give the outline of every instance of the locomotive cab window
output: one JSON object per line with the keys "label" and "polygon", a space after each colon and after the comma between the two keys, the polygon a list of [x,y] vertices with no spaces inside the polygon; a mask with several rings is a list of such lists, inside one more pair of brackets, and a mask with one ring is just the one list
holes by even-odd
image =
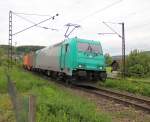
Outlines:
{"label": "locomotive cab window", "polygon": [[102,48],[100,44],[96,44],[86,43],[78,43],[78,51],[83,52],[89,52],[102,54],[103,52],[102,53]]}

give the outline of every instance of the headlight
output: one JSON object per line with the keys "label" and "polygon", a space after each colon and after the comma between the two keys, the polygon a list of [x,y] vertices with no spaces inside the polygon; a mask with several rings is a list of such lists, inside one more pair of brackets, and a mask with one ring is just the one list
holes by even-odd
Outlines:
{"label": "headlight", "polygon": [[83,67],[81,66],[83,65],[79,65],[79,68]]}
{"label": "headlight", "polygon": [[85,67],[85,64],[79,64],[78,67],[81,68]]}
{"label": "headlight", "polygon": [[100,67],[98,68],[102,70],[103,68],[104,67]]}

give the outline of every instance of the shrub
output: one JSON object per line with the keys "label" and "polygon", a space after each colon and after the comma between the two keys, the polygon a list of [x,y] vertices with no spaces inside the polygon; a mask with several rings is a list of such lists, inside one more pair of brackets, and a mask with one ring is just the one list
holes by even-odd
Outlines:
{"label": "shrub", "polygon": [[150,55],[144,52],[141,52],[137,50],[133,50],[135,51],[131,51],[131,52],[127,58],[126,63],[126,74],[129,76],[146,77],[145,76],[150,75],[148,74],[150,71]]}
{"label": "shrub", "polygon": [[106,65],[109,66],[110,66],[112,62],[112,58],[109,54],[105,54]]}

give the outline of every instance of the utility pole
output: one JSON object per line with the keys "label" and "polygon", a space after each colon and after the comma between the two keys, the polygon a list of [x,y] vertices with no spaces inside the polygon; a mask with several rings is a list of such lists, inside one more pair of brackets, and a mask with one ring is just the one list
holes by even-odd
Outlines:
{"label": "utility pole", "polygon": [[12,53],[13,53],[12,49],[13,51],[12,46],[12,11],[9,11],[9,34],[8,47],[8,69],[9,69],[11,65],[12,68]]}
{"label": "utility pole", "polygon": [[[13,56],[13,47],[12,40],[12,36],[14,36],[20,33],[32,28],[36,26],[39,27],[40,24],[41,24],[47,21],[52,19],[52,20],[56,19],[54,18],[60,14],[57,13],[56,15],[52,16],[47,19],[43,19],[45,20],[39,22],[39,23],[35,23],[27,19],[26,19],[23,17],[17,15],[17,13],[14,13],[14,12],[10,10],[9,13],[9,35],[8,39],[9,37],[8,42],[8,69],[12,68]],[[13,14],[19,16],[17,17],[20,17],[25,20],[29,22],[30,21],[30,23],[34,24],[30,26],[19,31],[15,33],[12,33],[12,16]],[[43,27],[40,26],[42,28],[46,29],[57,30],[52,28]],[[30,15],[29,13],[28,15]],[[41,14],[40,16],[42,16]]]}
{"label": "utility pole", "polygon": [[[104,34],[115,34],[119,36],[122,40],[122,70],[121,68],[122,72],[121,70],[122,74],[122,77],[125,78],[126,71],[125,62],[126,58],[125,60],[126,56],[125,58],[125,33],[124,22],[120,23],[104,22],[103,23],[112,31],[114,32],[112,33],[98,33],[99,35]],[[121,24],[122,28],[122,34],[121,35],[117,32],[111,27],[106,23],[117,24]]]}
{"label": "utility pole", "polygon": [[123,78],[125,78],[126,71],[125,62],[125,34],[124,23],[120,23],[122,26],[122,63],[123,67],[122,72]]}

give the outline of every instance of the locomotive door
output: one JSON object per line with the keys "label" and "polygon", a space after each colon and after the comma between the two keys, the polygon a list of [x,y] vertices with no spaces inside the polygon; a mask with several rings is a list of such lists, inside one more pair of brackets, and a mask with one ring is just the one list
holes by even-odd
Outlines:
{"label": "locomotive door", "polygon": [[61,46],[61,50],[60,63],[60,67],[62,70],[66,68],[66,64],[67,60],[66,61],[68,47],[68,44],[63,45]]}

